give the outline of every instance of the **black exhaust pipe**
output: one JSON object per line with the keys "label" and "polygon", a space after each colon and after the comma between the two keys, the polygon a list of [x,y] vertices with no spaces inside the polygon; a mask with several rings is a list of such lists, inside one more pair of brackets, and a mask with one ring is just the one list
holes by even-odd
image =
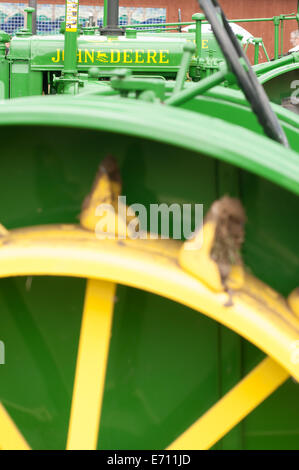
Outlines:
{"label": "black exhaust pipe", "polygon": [[28,5],[30,7],[34,8],[35,10],[32,14],[32,34],[35,35],[36,35],[37,31],[36,23],[37,11],[37,0],[29,0]]}
{"label": "black exhaust pipe", "polygon": [[125,33],[124,29],[123,29],[118,26],[119,18],[119,0],[108,0],[107,3],[107,26],[103,27],[99,30],[101,35],[112,36],[117,36],[124,35]]}

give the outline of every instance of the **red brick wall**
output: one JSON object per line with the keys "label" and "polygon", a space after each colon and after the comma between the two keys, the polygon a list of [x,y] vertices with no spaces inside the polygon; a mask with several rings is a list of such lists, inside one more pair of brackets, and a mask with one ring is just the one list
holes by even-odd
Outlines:
{"label": "red brick wall", "polygon": [[[228,18],[232,19],[243,18],[261,18],[272,17],[281,14],[297,13],[297,0],[246,0],[237,2],[234,0],[221,0],[220,2]],[[249,30],[254,36],[263,38],[267,49],[272,58],[274,54],[274,27],[272,22],[264,23],[243,23],[240,25]],[[290,37],[290,33],[297,28],[297,22],[295,20],[285,22],[284,31],[284,52],[287,52],[291,48]]]}
{"label": "red brick wall", "polygon": [[[233,19],[242,18],[265,17],[270,17],[284,13],[288,14],[297,12],[297,0],[219,0],[228,18]],[[198,0],[120,0],[120,6],[153,7],[166,8],[167,12],[167,21],[172,22],[177,21],[178,15],[178,9],[181,8],[183,21],[190,21],[193,13],[199,11]],[[274,28],[272,23],[243,23],[242,26],[249,30],[254,36],[263,37],[266,47],[271,57],[273,56],[274,48]],[[290,33],[297,28],[296,20],[285,22],[285,53],[290,49]],[[103,5],[104,0],[80,0],[80,4],[91,5]],[[65,0],[38,0],[38,3],[48,4],[51,3],[63,4]],[[0,1],[13,1],[11,0],[0,0]],[[17,1],[27,1],[25,0],[14,0]]]}
{"label": "red brick wall", "polygon": [[[285,14],[296,13],[297,9],[297,0],[219,0],[220,3],[225,13],[229,19],[248,18],[256,18],[271,17],[281,14]],[[135,5],[141,7],[154,7],[167,8],[167,21],[172,22],[177,21],[178,15],[178,9],[181,8],[183,21],[190,21],[193,13],[200,11],[197,0],[120,0],[120,6],[130,6]],[[263,37],[266,47],[271,57],[274,55],[274,27],[272,22],[270,23],[242,23],[241,25],[250,31],[255,37]],[[297,28],[297,23],[295,19],[294,21],[285,22],[284,32],[285,36],[285,53],[291,48],[290,40],[290,33]],[[88,2],[88,0],[82,0]]]}
{"label": "red brick wall", "polygon": [[[272,17],[281,14],[297,13],[297,0],[218,0],[229,19],[248,18],[255,18]],[[120,5],[125,6],[154,7],[167,8],[167,22],[173,22],[177,21],[178,15],[178,9],[181,8],[183,21],[190,21],[193,13],[200,11],[198,1],[196,0],[120,0]],[[242,23],[241,25],[252,33],[255,37],[263,37],[266,47],[270,56],[273,57],[274,53],[274,27],[272,22],[266,23]],[[297,28],[297,21],[285,21],[284,32],[285,37],[284,46],[284,52],[286,52],[291,48],[290,37],[290,33]],[[84,2],[88,2],[88,0],[80,0]],[[99,4],[103,4],[102,0]]]}

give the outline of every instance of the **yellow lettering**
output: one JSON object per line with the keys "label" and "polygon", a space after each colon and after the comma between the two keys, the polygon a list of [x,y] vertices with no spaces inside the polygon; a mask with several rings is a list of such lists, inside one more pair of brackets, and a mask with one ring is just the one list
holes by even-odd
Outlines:
{"label": "yellow lettering", "polygon": [[134,52],[131,50],[124,50],[124,63],[131,63],[133,62],[132,57],[131,55],[131,60],[129,60],[129,54],[131,54]]}
{"label": "yellow lettering", "polygon": [[153,63],[157,63],[156,56],[157,56],[157,52],[153,50],[148,50],[147,57],[147,63],[151,63],[151,59],[153,62]]}
{"label": "yellow lettering", "polygon": [[78,63],[81,63],[82,61],[82,50],[80,49],[78,49],[77,58],[78,59]]}
{"label": "yellow lettering", "polygon": [[168,64],[169,62],[169,50],[160,50],[160,59],[159,63],[162,64]]}
{"label": "yellow lettering", "polygon": [[62,50],[62,61],[64,61],[64,50]]}
{"label": "yellow lettering", "polygon": [[206,39],[204,40],[202,40],[202,47],[203,49],[207,49],[208,47],[208,40]]}
{"label": "yellow lettering", "polygon": [[61,50],[57,49],[57,56],[56,58],[54,57],[51,58],[52,61],[56,63],[60,61],[60,51]]}
{"label": "yellow lettering", "polygon": [[85,49],[85,57],[84,62],[86,63],[88,62],[88,58],[93,64],[94,62],[94,50],[89,51],[88,49]]}
{"label": "yellow lettering", "polygon": [[144,50],[136,50],[135,53],[136,54],[135,57],[135,62],[136,64],[140,64],[144,63],[144,57],[142,56],[140,56],[140,54],[144,54]]}
{"label": "yellow lettering", "polygon": [[116,63],[120,62],[120,51],[118,50],[111,50],[111,63]]}

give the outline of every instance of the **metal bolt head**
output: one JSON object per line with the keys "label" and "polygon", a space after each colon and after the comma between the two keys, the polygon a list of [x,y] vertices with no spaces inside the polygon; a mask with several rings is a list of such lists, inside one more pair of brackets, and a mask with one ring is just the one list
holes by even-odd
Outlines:
{"label": "metal bolt head", "polygon": [[22,28],[22,29],[16,32],[16,36],[19,37],[27,37],[32,35],[31,31],[30,31],[26,28]]}
{"label": "metal bolt head", "polygon": [[88,73],[88,77],[93,79],[97,79],[99,76],[99,69],[96,67],[91,67],[90,69],[89,67]]}
{"label": "metal bolt head", "polygon": [[192,15],[192,20],[197,21],[204,21],[206,19],[204,14],[200,13],[196,13]]}
{"label": "metal bolt head", "polygon": [[11,38],[11,36],[9,34],[2,30],[0,30],[0,41],[1,43],[5,43],[10,42]]}
{"label": "metal bolt head", "polygon": [[126,37],[128,38],[135,39],[137,37],[137,33],[136,29],[131,28],[127,28],[126,31]]}
{"label": "metal bolt head", "polygon": [[186,52],[195,53],[196,48],[195,44],[191,42],[187,42],[183,47],[183,51]]}
{"label": "metal bolt head", "polygon": [[127,69],[123,68],[119,68],[119,69],[114,70],[112,74],[113,78],[122,79],[124,79],[130,76],[131,74],[131,72]]}

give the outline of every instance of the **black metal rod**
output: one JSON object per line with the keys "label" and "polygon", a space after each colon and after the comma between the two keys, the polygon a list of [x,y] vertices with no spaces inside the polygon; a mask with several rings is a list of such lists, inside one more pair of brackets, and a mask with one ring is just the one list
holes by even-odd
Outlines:
{"label": "black metal rod", "polygon": [[115,27],[118,26],[119,16],[119,0],[108,0],[107,19],[107,25]]}
{"label": "black metal rod", "polygon": [[36,20],[37,14],[37,0],[29,0],[28,5],[30,7],[34,8],[35,10],[32,14],[32,34],[35,35],[37,30]]}
{"label": "black metal rod", "polygon": [[103,35],[112,36],[119,36],[124,34],[124,30],[118,26],[119,18],[119,0],[107,0],[107,26],[104,27],[100,29],[100,33]]}

